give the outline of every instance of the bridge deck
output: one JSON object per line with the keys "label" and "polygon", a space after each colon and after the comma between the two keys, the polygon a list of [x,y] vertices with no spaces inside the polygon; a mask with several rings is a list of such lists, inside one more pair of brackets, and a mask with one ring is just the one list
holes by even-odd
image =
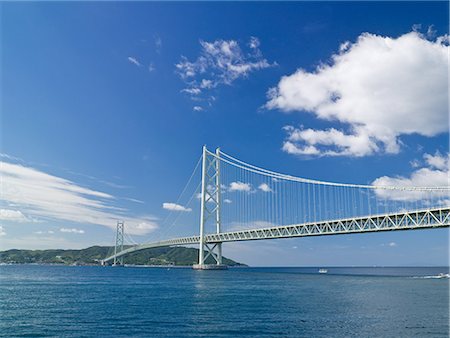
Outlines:
{"label": "bridge deck", "polygon": [[[384,231],[407,230],[446,227],[450,227],[450,207],[443,207],[424,210],[399,212],[398,213],[384,214],[354,218],[331,220],[309,223],[271,227],[267,228],[242,230],[205,235],[205,243],[229,242],[285,238],[313,236],[330,235]],[[183,245],[198,244],[200,240],[200,236],[191,236],[137,245],[117,253],[116,258],[139,251],[151,248]],[[114,259],[114,255],[106,258],[103,262],[107,262]]]}

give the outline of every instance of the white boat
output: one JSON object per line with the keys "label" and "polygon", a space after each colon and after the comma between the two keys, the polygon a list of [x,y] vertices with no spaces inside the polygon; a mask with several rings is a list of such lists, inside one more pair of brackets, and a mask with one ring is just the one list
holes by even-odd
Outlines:
{"label": "white boat", "polygon": [[326,269],[321,268],[320,270],[319,268],[319,273],[324,274],[325,274],[329,271]]}

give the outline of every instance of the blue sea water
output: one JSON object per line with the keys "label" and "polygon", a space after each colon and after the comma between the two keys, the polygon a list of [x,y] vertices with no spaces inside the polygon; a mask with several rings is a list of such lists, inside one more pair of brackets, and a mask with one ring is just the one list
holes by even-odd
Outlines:
{"label": "blue sea water", "polygon": [[187,268],[83,267],[22,265],[0,266],[0,336],[5,337],[51,337],[284,337],[449,337],[449,279],[430,278],[441,273],[448,273],[448,268],[328,268],[328,274],[318,274],[318,268],[234,268],[227,271],[196,271]]}

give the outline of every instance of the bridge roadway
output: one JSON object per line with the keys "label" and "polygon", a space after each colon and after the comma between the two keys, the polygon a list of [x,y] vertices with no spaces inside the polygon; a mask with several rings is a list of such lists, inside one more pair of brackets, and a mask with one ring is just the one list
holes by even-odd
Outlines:
{"label": "bridge roadway", "polygon": [[[383,231],[408,230],[433,228],[446,227],[450,227],[450,207],[432,208],[431,209],[384,214],[363,217],[331,220],[316,222],[291,225],[277,226],[265,228],[241,230],[219,233],[205,235],[204,241],[208,244],[212,244],[222,242],[228,242],[286,238],[342,234],[361,233]],[[200,240],[200,236],[190,236],[137,245],[122,251],[116,254],[116,258],[130,254],[139,251],[151,248],[186,245],[199,244]],[[114,254],[103,260],[104,263],[114,259]]]}

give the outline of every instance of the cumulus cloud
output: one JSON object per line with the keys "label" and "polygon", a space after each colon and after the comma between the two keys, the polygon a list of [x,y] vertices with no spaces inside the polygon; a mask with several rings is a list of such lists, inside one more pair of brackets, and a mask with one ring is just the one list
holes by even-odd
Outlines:
{"label": "cumulus cloud", "polygon": [[[0,183],[0,202],[4,205],[14,205],[18,212],[7,211],[1,213],[2,219],[6,217],[23,220],[22,215],[32,221],[36,219],[48,219],[69,221],[84,224],[93,224],[107,226],[115,230],[117,219],[123,219],[126,223],[128,234],[146,234],[157,227],[156,219],[150,216],[140,217],[131,216],[127,210],[114,205],[116,201],[115,197],[107,193],[86,188],[66,179],[46,173],[31,167],[3,161],[0,164],[0,175],[2,179]],[[137,226],[142,223],[147,223],[147,228]]]}
{"label": "cumulus cloud", "polygon": [[127,58],[129,62],[139,67],[143,65],[134,57],[130,56]]}
{"label": "cumulus cloud", "polygon": [[203,102],[207,106],[211,105],[214,98],[207,92],[221,85],[231,85],[236,79],[248,77],[251,72],[267,68],[276,65],[268,62],[263,56],[259,48],[260,44],[259,40],[255,37],[251,37],[246,51],[234,40],[216,40],[212,42],[200,41],[201,49],[200,54],[195,61],[191,61],[187,58],[183,56],[178,64],[176,64],[176,71],[187,87],[181,91],[189,94],[192,100],[196,102]]}
{"label": "cumulus cloud", "polygon": [[427,164],[431,167],[436,169],[443,170],[448,169],[449,163],[449,155],[445,156],[441,155],[440,152],[436,152],[435,155],[427,154],[424,155],[424,158]]}
{"label": "cumulus cloud", "polygon": [[339,123],[343,129],[330,128],[325,130],[289,126],[285,128],[287,136],[282,149],[290,154],[321,156],[365,156],[377,153],[399,153],[401,145],[400,135],[416,134],[431,137],[448,131],[448,67],[449,39],[445,36],[430,40],[420,33],[414,31],[396,38],[386,37],[367,33],[361,34],[355,43],[346,42],[342,44],[339,52],[331,56],[331,61],[327,64],[322,64],[311,72],[301,68],[291,75],[282,77],[277,86],[269,90],[268,95],[269,99],[265,106],[269,109],[278,109],[285,112],[301,111],[312,113],[318,119]]}
{"label": "cumulus cloud", "polygon": [[232,200],[228,199],[224,199],[223,202],[227,204],[231,204],[232,202]]}
{"label": "cumulus cloud", "polygon": [[[418,187],[446,187],[450,186],[449,155],[443,155],[436,151],[435,155],[424,154],[424,158],[427,166],[419,168],[412,172],[409,177],[401,176],[392,177],[386,176],[380,177],[373,181],[371,185],[378,186]],[[421,192],[394,190],[381,190],[375,190],[378,196],[389,200],[400,201],[416,201],[430,198],[429,194]],[[440,198],[442,202],[446,201],[450,201],[449,190],[445,192],[439,193],[433,193],[434,198]]]}
{"label": "cumulus cloud", "polygon": [[269,186],[268,184],[264,183],[263,183],[259,185],[258,189],[259,189],[264,192],[272,192],[272,190]]}
{"label": "cumulus cloud", "polygon": [[168,203],[163,203],[163,208],[167,210],[173,211],[190,212],[193,210],[191,208],[187,208],[181,205],[174,203],[170,203],[166,202]]}
{"label": "cumulus cloud", "polygon": [[84,234],[85,232],[85,231],[81,229],[71,228],[62,228],[61,227],[60,232],[67,233]]}
{"label": "cumulus cloud", "polygon": [[251,190],[251,184],[238,181],[236,182],[231,182],[229,187],[229,191],[233,192],[234,191],[239,191],[250,192]]}

